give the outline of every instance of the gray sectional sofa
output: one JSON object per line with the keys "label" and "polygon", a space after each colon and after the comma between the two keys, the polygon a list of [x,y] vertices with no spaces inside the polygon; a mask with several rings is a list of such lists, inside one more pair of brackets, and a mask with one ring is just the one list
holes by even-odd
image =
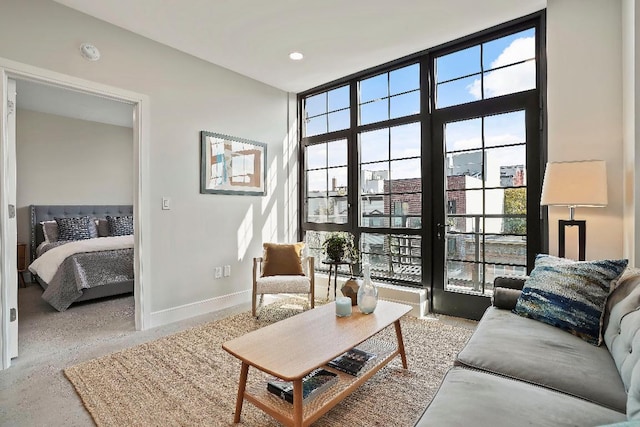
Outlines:
{"label": "gray sectional sofa", "polygon": [[640,303],[640,273],[626,271],[608,298],[604,318],[604,344],[598,347],[553,326],[511,313],[525,280],[501,278],[496,279],[493,306],[487,309],[470,340],[459,354],[432,401],[416,424],[416,427],[451,426],[547,426],[551,427],[574,426],[598,426],[618,423],[622,426],[640,426]]}

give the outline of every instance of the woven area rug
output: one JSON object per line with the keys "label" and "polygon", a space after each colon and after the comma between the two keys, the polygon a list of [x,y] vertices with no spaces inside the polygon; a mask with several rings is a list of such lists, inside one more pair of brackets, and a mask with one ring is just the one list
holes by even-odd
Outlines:
{"label": "woven area rug", "polygon": [[[232,426],[241,363],[222,349],[222,343],[256,329],[298,313],[304,308],[304,299],[292,298],[266,306],[262,311],[259,320],[253,319],[249,312],[238,314],[68,368],[64,372],[98,426]],[[408,361],[409,370],[403,370],[398,356],[347,398],[317,421],[314,426],[412,426],[435,393],[445,373],[451,366],[455,356],[473,332],[467,328],[448,325],[436,320],[420,320],[406,315],[401,322]],[[281,425],[245,400],[240,426],[276,426]],[[395,332],[392,325],[375,337],[395,344]],[[267,376],[250,367],[249,381],[265,381]]]}

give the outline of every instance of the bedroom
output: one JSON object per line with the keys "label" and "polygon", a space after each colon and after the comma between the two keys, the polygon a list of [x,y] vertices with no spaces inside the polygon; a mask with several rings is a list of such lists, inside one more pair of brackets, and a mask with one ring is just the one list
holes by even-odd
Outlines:
{"label": "bedroom", "polygon": [[[133,166],[132,106],[114,101],[25,80],[17,80],[16,103],[16,172],[17,241],[25,247],[27,265],[36,259],[36,253],[44,255],[43,230],[51,242],[48,258],[63,250],[55,235],[59,230],[54,218],[83,216],[84,210],[73,209],[73,205],[91,205],[102,209],[88,211],[101,219],[94,230],[102,237],[111,234],[106,217],[109,213],[112,218],[132,213]],[[28,355],[39,347],[41,336],[55,334],[56,329],[64,325],[73,328],[70,317],[81,319],[84,324],[104,324],[106,317],[118,316],[122,321],[110,329],[134,330],[133,312],[132,281],[102,287],[98,285],[105,281],[133,278],[133,248],[109,252],[112,256],[95,260],[99,253],[78,255],[61,265],[61,272],[56,276],[46,277],[46,265],[41,266],[40,275],[44,285],[40,285],[28,269],[20,274],[25,284],[17,289],[20,318],[19,345],[21,355]],[[94,286],[87,295],[81,295],[69,285],[76,285],[74,275],[82,278],[83,286]],[[111,240],[133,240],[127,236],[116,238],[79,241],[64,247],[87,244],[94,241],[103,245]],[[67,308],[80,297],[81,301],[91,297],[103,297],[98,300],[85,303],[77,302],[66,312]],[[96,337],[90,328],[84,331],[78,330],[83,336]],[[104,205],[125,205],[118,209],[103,210]],[[119,294],[119,298],[103,298],[110,293]],[[65,205],[64,209],[56,209],[56,205]],[[43,286],[50,285],[43,295]],[[40,257],[39,264],[48,257]]]}

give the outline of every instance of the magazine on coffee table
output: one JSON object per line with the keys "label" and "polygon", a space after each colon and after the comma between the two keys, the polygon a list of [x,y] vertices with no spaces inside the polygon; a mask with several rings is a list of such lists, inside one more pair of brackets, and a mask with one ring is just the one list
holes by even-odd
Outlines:
{"label": "magazine on coffee table", "polygon": [[360,371],[368,361],[376,357],[376,354],[372,353],[356,348],[352,348],[345,353],[330,361],[327,365],[333,368],[352,375],[357,376]]}
{"label": "magazine on coffee table", "polygon": [[[319,368],[306,375],[303,379],[303,401],[306,402],[312,399],[334,384],[338,381],[338,374]],[[293,403],[293,383],[290,381],[285,381],[278,378],[274,378],[267,383],[267,390],[290,403]]]}

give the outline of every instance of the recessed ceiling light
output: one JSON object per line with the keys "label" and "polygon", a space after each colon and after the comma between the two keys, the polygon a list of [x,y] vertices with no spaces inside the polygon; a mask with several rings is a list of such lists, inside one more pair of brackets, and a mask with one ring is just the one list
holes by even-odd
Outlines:
{"label": "recessed ceiling light", "polygon": [[297,61],[302,60],[304,56],[302,53],[298,52],[293,52],[289,54],[289,58],[292,60]]}

